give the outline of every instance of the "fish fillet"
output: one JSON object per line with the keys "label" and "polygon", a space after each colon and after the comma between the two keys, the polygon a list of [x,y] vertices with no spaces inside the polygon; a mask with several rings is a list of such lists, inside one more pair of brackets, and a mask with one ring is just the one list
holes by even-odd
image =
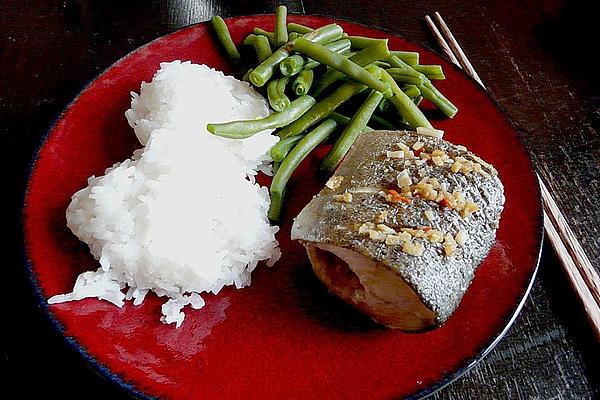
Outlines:
{"label": "fish fillet", "polygon": [[443,324],[454,312],[472,281],[475,271],[493,245],[504,203],[503,187],[494,168],[465,148],[434,137],[420,136],[408,131],[375,131],[362,134],[326,185],[297,216],[292,227],[291,237],[303,244],[316,275],[330,291],[383,325],[407,331],[416,331]]}

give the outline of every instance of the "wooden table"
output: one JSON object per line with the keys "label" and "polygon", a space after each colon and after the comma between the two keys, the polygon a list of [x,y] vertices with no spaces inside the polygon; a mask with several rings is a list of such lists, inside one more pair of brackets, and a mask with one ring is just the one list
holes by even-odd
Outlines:
{"label": "wooden table", "polygon": [[[10,320],[2,325],[11,335],[2,344],[2,370],[9,372],[2,389],[16,389],[24,399],[33,396],[72,398],[125,398],[121,390],[94,374],[51,328],[36,305],[22,265],[19,211],[30,158],[47,128],[88,81],[133,49],[174,29],[208,19],[215,14],[226,16],[272,12],[275,2],[259,1],[218,2],[197,0],[113,1],[70,0],[65,1],[7,0],[0,3],[0,111],[2,149],[10,158],[8,175],[10,208],[9,218],[3,225],[9,228],[8,253],[10,300],[15,306],[9,313]],[[551,188],[596,268],[600,262],[600,208],[597,201],[600,194],[600,103],[599,80],[588,55],[599,48],[591,32],[593,13],[580,1],[428,1],[408,3],[390,0],[366,1],[283,1],[292,12],[335,16],[382,27],[418,43],[437,48],[424,27],[422,16],[440,10],[492,94],[519,128],[541,174],[548,178]],[[592,399],[600,395],[599,382],[600,351],[580,307],[548,243],[545,243],[537,281],[521,314],[507,336],[482,362],[434,397],[446,399]]]}

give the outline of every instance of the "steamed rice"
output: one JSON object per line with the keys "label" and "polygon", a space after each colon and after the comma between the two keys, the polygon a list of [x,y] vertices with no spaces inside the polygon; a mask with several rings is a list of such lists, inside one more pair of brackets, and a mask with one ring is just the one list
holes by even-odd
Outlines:
{"label": "steamed rice", "polygon": [[188,304],[197,309],[205,304],[199,293],[218,293],[226,284],[241,288],[250,284],[251,273],[261,260],[271,265],[280,255],[275,236],[278,228],[270,225],[267,216],[270,201],[267,189],[253,182],[258,170],[269,172],[270,164],[269,150],[278,139],[265,130],[245,140],[231,140],[217,137],[206,132],[206,123],[265,117],[270,112],[266,101],[247,84],[202,65],[176,61],[163,64],[150,83],[142,83],[140,94],[132,93],[131,108],[125,114],[143,148],[134,152],[132,157],[107,169],[104,176],[89,178],[87,187],[74,194],[66,212],[67,224],[74,234],[87,244],[100,265],[97,271],[84,272],[77,279],[72,293],[50,297],[49,304],[97,296],[121,307],[128,299],[139,305],[149,291],[168,298],[162,307],[162,322],[181,324],[184,318],[183,307]]}

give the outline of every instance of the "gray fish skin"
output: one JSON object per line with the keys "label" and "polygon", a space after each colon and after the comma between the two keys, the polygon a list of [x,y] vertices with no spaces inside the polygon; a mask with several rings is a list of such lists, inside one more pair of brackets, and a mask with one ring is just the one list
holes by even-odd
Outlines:
{"label": "gray fish skin", "polygon": [[[300,241],[306,248],[314,270],[329,290],[384,325],[404,330],[413,331],[443,324],[455,311],[472,280],[476,269],[486,256],[495,241],[495,235],[504,203],[503,186],[494,168],[464,148],[434,137],[420,136],[408,131],[375,131],[362,133],[335,173],[335,177],[344,177],[337,188],[324,187],[297,216],[291,230],[292,239]],[[425,226],[454,235],[460,231],[468,233],[468,241],[449,256],[445,254],[442,244],[423,239],[413,239],[423,245],[423,254],[416,256],[402,252],[400,246],[387,244],[359,234],[357,227],[366,222],[372,222],[381,211],[387,211],[386,226],[397,230]],[[425,177],[436,178],[451,193],[456,190],[478,205],[479,210],[464,219],[456,210],[442,207],[434,201],[414,197],[410,204],[388,202],[379,192],[393,187],[399,173],[406,168],[414,184]],[[423,142],[425,151],[429,153],[437,149],[444,151],[452,158],[459,156],[480,161],[486,176],[472,171],[465,174],[451,172],[448,164],[441,166],[430,163],[415,166],[415,161],[386,157],[386,152],[393,149],[398,142],[410,147],[417,141]],[[331,274],[356,274],[356,267],[340,271],[340,258],[360,262],[372,260],[379,276],[385,275],[392,283],[359,275],[350,278]],[[383,293],[386,298],[379,303],[382,291],[368,285],[393,285],[385,290],[395,291],[396,299],[390,300],[390,293]],[[345,193],[352,193],[352,201],[347,203],[333,197]],[[425,210],[431,210],[434,214],[433,222],[426,217]],[[365,300],[365,292],[372,292],[371,305]]]}

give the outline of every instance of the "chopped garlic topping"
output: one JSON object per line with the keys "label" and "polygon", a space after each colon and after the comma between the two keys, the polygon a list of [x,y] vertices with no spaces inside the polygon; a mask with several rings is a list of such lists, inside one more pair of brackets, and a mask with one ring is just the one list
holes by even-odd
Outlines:
{"label": "chopped garlic topping", "polygon": [[396,231],[393,229],[389,227],[384,224],[377,224],[376,227],[378,231],[383,232],[389,234],[396,234]]}
{"label": "chopped garlic topping", "polygon": [[386,210],[384,210],[380,212],[375,216],[375,222],[379,223],[383,223],[387,219],[388,211]]}
{"label": "chopped garlic topping", "polygon": [[428,232],[428,237],[429,241],[434,242],[440,243],[443,242],[444,237],[442,233],[438,230],[433,229]]}
{"label": "chopped garlic topping", "polygon": [[443,130],[436,129],[423,127],[418,127],[417,126],[416,131],[418,135],[429,136],[438,138],[442,138],[444,134]]}
{"label": "chopped garlic topping", "polygon": [[468,239],[468,234],[463,230],[459,230],[457,234],[455,236],[455,240],[458,245],[463,246],[466,242]]}
{"label": "chopped garlic topping", "polygon": [[410,255],[417,256],[421,256],[424,250],[424,246],[420,243],[405,242],[402,247],[402,251]]}
{"label": "chopped garlic topping", "polygon": [[358,233],[362,235],[363,234],[368,233],[369,230],[373,230],[375,227],[374,223],[370,222],[365,222],[359,227],[358,232]]}
{"label": "chopped garlic topping", "polygon": [[397,181],[398,187],[403,188],[401,187],[409,186],[412,184],[412,180],[407,170],[405,169],[401,171],[397,177]]}
{"label": "chopped garlic topping", "polygon": [[396,235],[388,235],[385,240],[385,244],[388,245],[396,245],[404,243],[404,242],[400,236]]}
{"label": "chopped garlic topping", "polygon": [[430,210],[426,210],[424,213],[425,216],[427,220],[432,221],[436,220],[435,219],[435,215],[434,212]]}
{"label": "chopped garlic topping", "polygon": [[370,239],[377,241],[381,241],[381,242],[385,241],[385,240],[388,235],[383,232],[378,231],[374,230],[369,230],[368,233]]}
{"label": "chopped garlic topping", "polygon": [[396,144],[399,148],[399,149],[404,151],[408,151],[411,149],[408,146],[403,143],[400,142]]}
{"label": "chopped garlic topping", "polygon": [[424,142],[420,141],[418,141],[414,143],[412,147],[413,150],[419,150],[423,148],[424,144]]}
{"label": "chopped garlic topping", "polygon": [[456,249],[457,245],[455,244],[446,244],[443,246],[445,254],[448,256],[452,256],[454,253]]}
{"label": "chopped garlic topping", "polygon": [[473,213],[479,210],[479,206],[478,205],[471,201],[467,201],[464,207],[464,208],[461,209],[460,213],[461,217],[465,218],[469,216]]}
{"label": "chopped garlic topping", "polygon": [[433,163],[438,166],[443,166],[444,164],[444,160],[441,158],[443,157],[435,156],[432,158]]}
{"label": "chopped garlic topping", "polygon": [[400,150],[396,151],[387,151],[386,153],[386,157],[389,158],[404,158],[405,156],[405,155],[404,151]]}
{"label": "chopped garlic topping", "polygon": [[344,178],[343,176],[337,176],[333,175],[326,183],[325,186],[332,190],[339,188]]}
{"label": "chopped garlic topping", "polygon": [[333,200],[337,202],[351,203],[353,199],[352,194],[348,192],[344,192],[346,193],[335,195],[333,196]]}
{"label": "chopped garlic topping", "polygon": [[456,161],[452,164],[451,168],[451,172],[456,173],[460,171],[462,167],[462,164],[460,162]]}

